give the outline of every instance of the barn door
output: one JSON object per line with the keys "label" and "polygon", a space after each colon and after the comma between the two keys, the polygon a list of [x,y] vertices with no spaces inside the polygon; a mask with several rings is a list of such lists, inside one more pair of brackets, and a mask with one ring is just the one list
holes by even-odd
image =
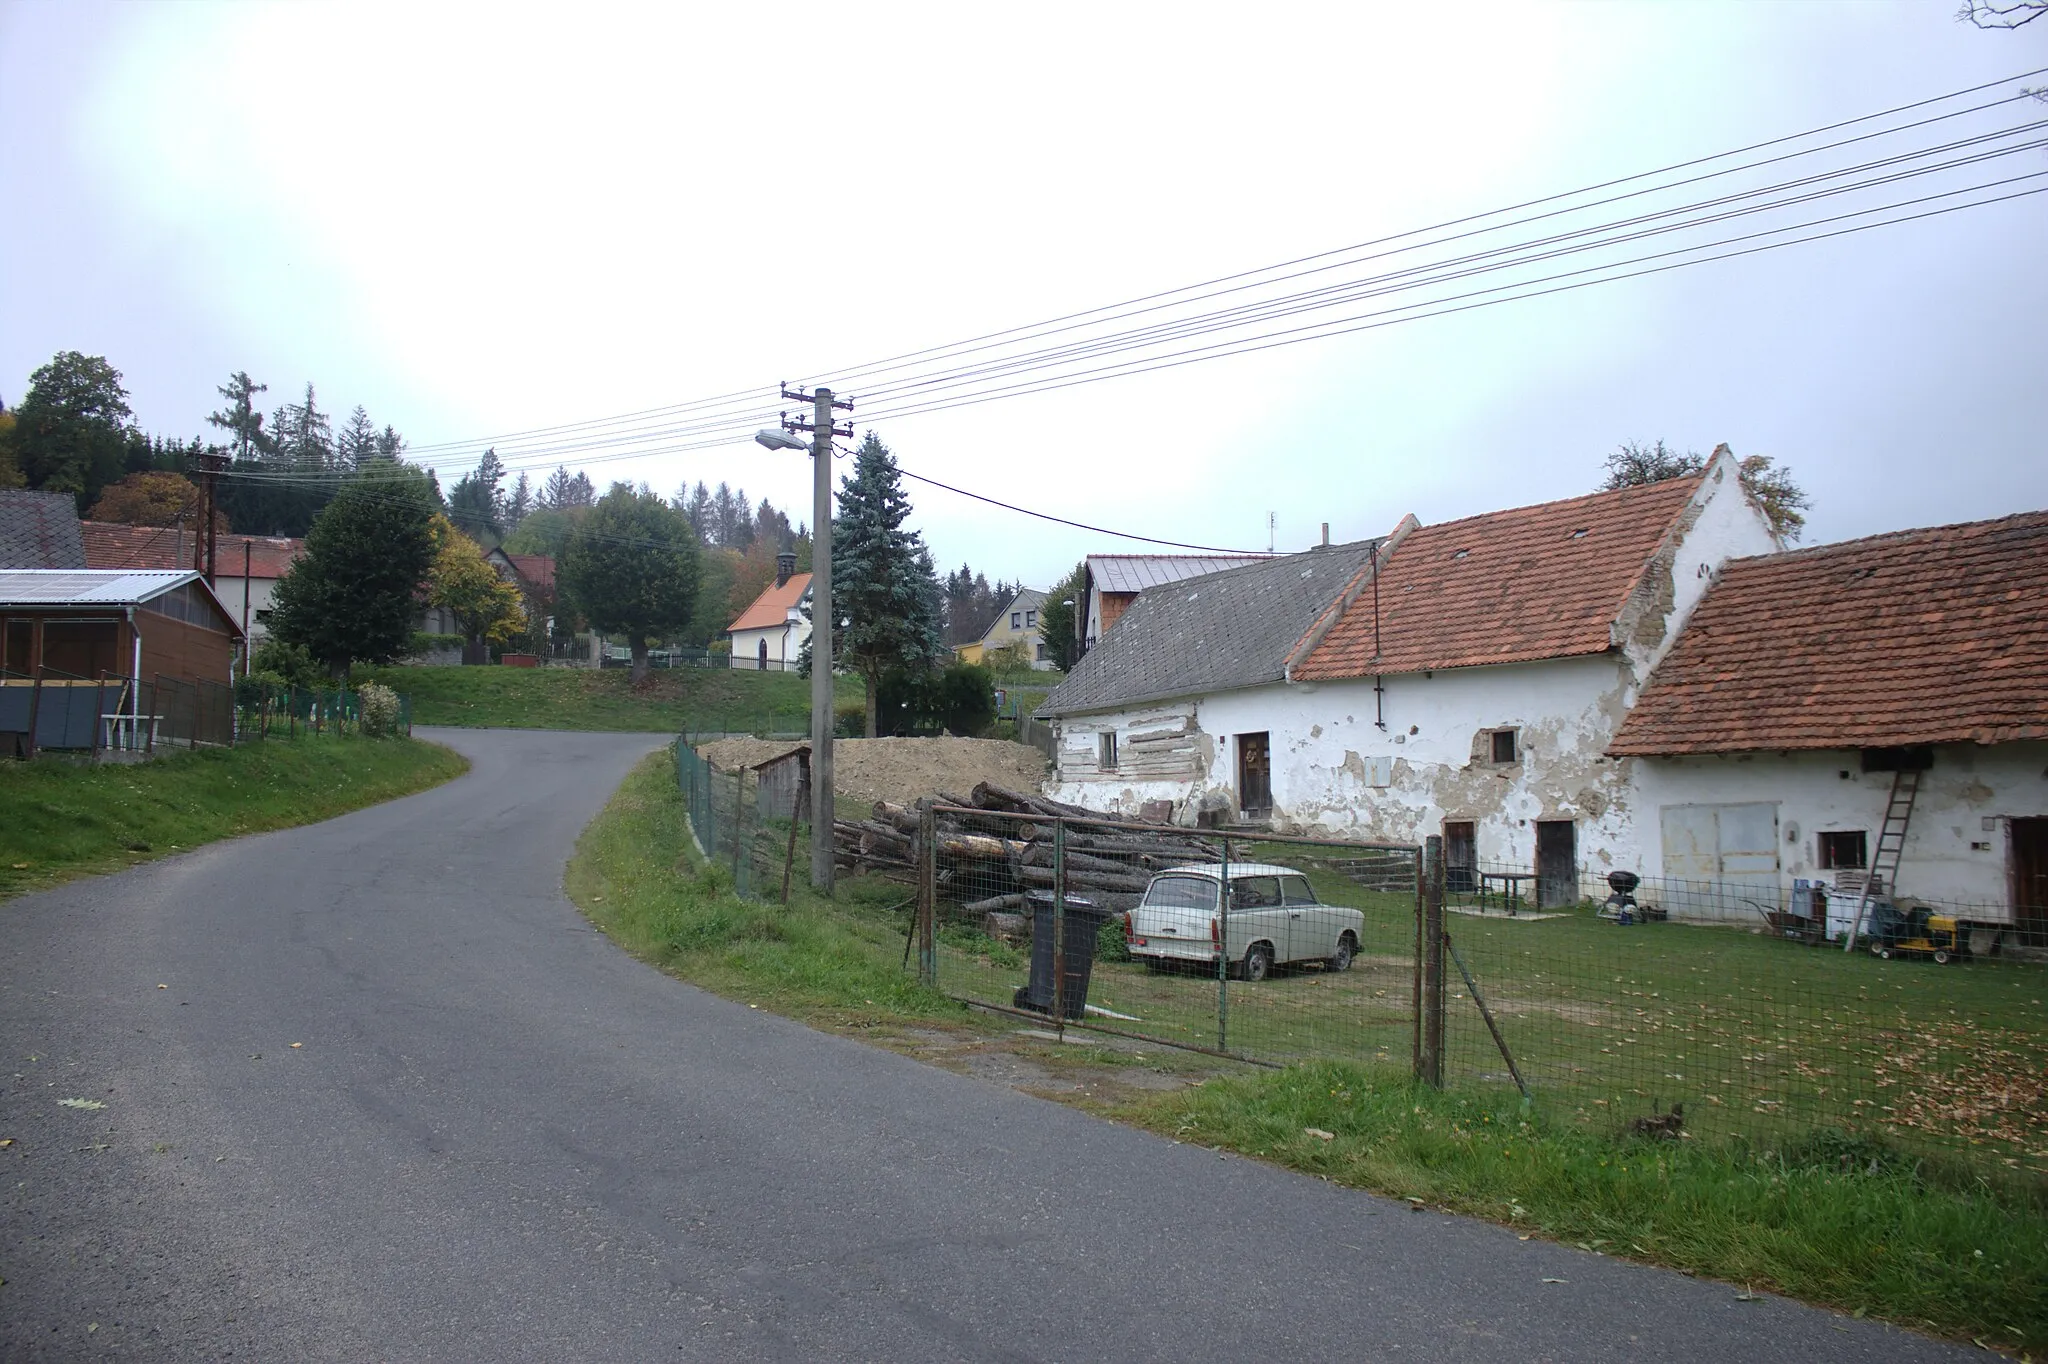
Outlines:
{"label": "barn door", "polygon": [[1270,812],[1272,804],[1269,733],[1261,733],[1238,735],[1239,781],[1239,802],[1242,814],[1247,818],[1262,817]]}
{"label": "barn door", "polygon": [[1446,892],[1453,894],[1470,894],[1477,888],[1476,823],[1469,821],[1445,821],[1443,827]]}
{"label": "barn door", "polygon": [[1667,888],[1666,898],[1680,898],[1690,912],[1702,916],[1754,920],[1757,911],[1744,902],[1752,899],[1768,907],[1779,907],[1778,808],[1774,802],[1745,804],[1666,806],[1660,811],[1664,877],[1687,885]]}
{"label": "barn door", "polygon": [[1570,820],[1541,820],[1536,823],[1536,901],[1539,908],[1573,905],[1578,899],[1575,823]]}
{"label": "barn door", "polygon": [[2014,818],[2009,821],[2011,855],[2013,914],[2022,942],[2031,947],[2048,947],[2048,818]]}

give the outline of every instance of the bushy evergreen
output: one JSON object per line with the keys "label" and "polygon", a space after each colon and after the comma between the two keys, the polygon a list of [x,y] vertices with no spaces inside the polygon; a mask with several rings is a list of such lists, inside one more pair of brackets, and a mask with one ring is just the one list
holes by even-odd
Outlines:
{"label": "bushy evergreen", "polygon": [[270,631],[280,641],[301,645],[336,678],[345,677],[351,662],[388,663],[406,652],[419,611],[417,595],[432,569],[436,546],[431,524],[436,504],[424,476],[387,473],[376,479],[345,483],[312,524],[306,536],[306,551],[276,585]]}

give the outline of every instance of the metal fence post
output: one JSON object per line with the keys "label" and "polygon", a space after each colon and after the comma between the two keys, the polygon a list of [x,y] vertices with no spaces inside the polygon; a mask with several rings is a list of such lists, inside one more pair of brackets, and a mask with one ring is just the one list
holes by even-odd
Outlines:
{"label": "metal fence post", "polygon": [[1063,1038],[1065,1018],[1065,915],[1066,883],[1065,850],[1066,820],[1055,820],[1053,846],[1053,1011],[1056,1035]]}
{"label": "metal fence post", "polygon": [[1420,1051],[1423,1063],[1417,1078],[1440,1090],[1444,1083],[1445,976],[1443,919],[1445,886],[1442,837],[1433,834],[1425,839],[1423,949],[1420,962],[1422,1003],[1418,1024],[1421,1031]]}
{"label": "metal fence post", "polygon": [[918,921],[919,978],[922,983],[937,988],[936,925],[937,884],[936,879],[936,818],[933,799],[926,797],[919,801],[919,829],[917,857],[918,893],[917,913]]}
{"label": "metal fence post", "polygon": [[744,767],[735,771],[735,803],[731,825],[733,880],[735,893],[744,896],[742,880],[742,865],[744,814],[745,799],[744,792]]}
{"label": "metal fence post", "polygon": [[1219,868],[1217,966],[1218,1001],[1217,1006],[1217,1051],[1228,1052],[1228,977],[1230,965],[1229,948],[1229,873],[1231,862],[1231,839],[1224,837],[1221,846],[1221,863]]}

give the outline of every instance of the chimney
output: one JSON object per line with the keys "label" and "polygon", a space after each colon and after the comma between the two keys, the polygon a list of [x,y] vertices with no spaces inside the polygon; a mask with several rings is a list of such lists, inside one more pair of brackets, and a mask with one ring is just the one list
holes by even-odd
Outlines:
{"label": "chimney", "polygon": [[776,564],[777,572],[775,585],[779,588],[785,586],[788,581],[795,571],[796,555],[790,551],[784,551],[777,555]]}
{"label": "chimney", "polygon": [[1321,523],[1321,548],[1327,549],[1330,545],[1329,522]]}

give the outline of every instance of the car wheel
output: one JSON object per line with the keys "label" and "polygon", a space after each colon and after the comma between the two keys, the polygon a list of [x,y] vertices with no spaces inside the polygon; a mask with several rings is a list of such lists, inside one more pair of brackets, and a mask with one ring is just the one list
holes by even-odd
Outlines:
{"label": "car wheel", "polygon": [[1882,959],[1890,960],[1892,954],[1889,948],[1883,947],[1873,949],[1876,955]]}
{"label": "car wheel", "polygon": [[1243,979],[1251,984],[1265,980],[1271,973],[1273,965],[1272,949],[1263,943],[1253,945],[1248,949],[1243,962]]}
{"label": "car wheel", "polygon": [[1350,968],[1356,953],[1356,943],[1349,932],[1341,935],[1334,954],[1326,960],[1326,969],[1331,972],[1343,972]]}
{"label": "car wheel", "polygon": [[1936,950],[1933,954],[1933,961],[1939,965],[1947,965],[1952,959],[1951,954],[1945,950]]}

